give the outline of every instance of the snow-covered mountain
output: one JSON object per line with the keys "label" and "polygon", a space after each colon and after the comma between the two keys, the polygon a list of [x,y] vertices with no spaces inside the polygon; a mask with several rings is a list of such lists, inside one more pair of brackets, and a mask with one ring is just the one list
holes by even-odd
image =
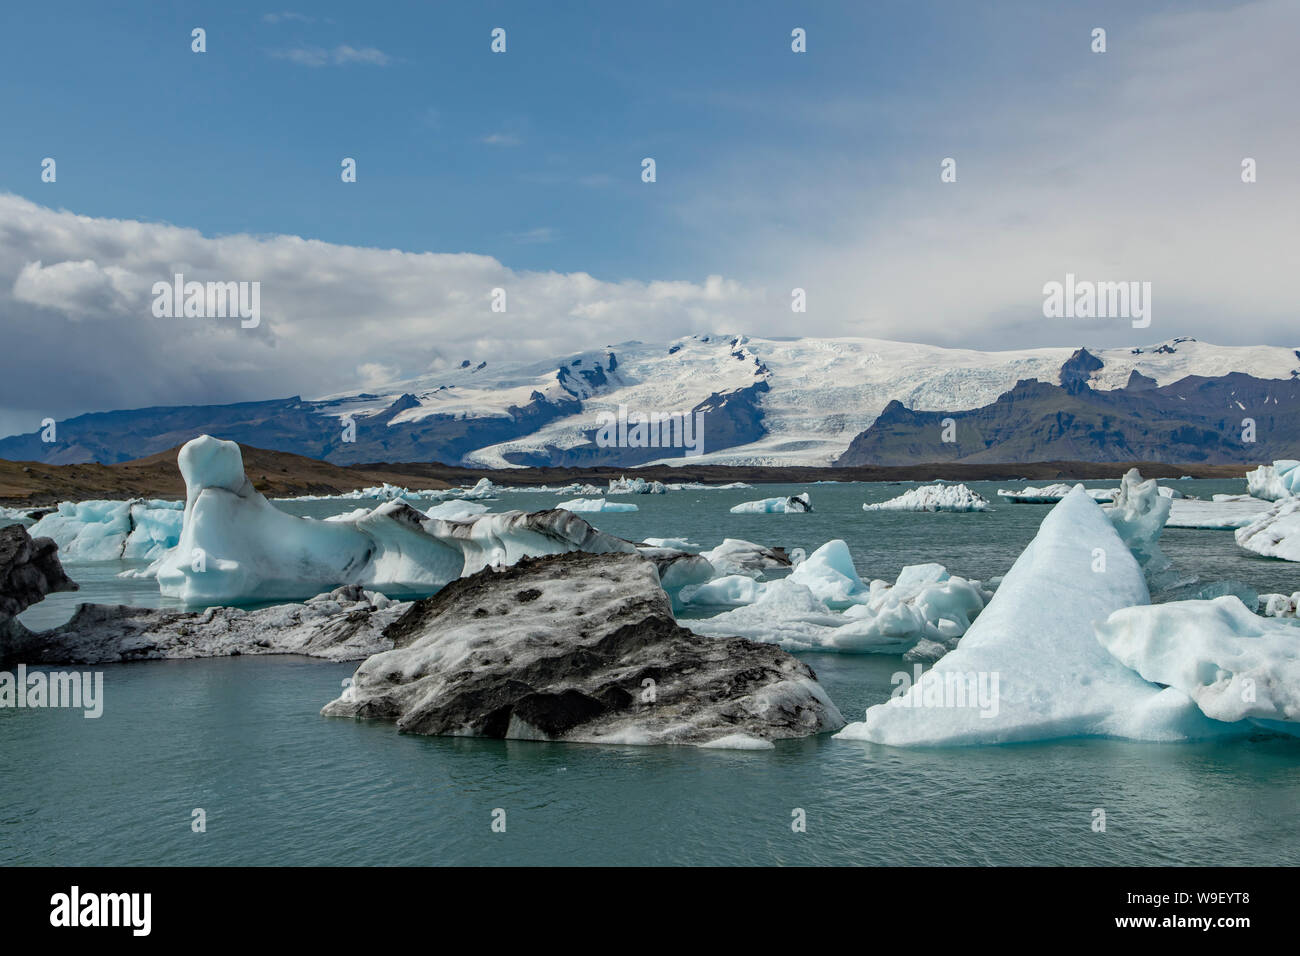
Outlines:
{"label": "snow-covered mountain", "polygon": [[[754,466],[831,464],[892,400],[917,411],[973,409],[991,403],[1021,380],[1034,379],[1056,385],[1076,350],[1070,347],[988,352],[860,338],[762,338],[740,335],[697,335],[662,343],[629,342],[543,361],[522,363],[470,357],[457,368],[368,390],[228,406],[146,409],[81,416],[59,424],[57,445],[40,442],[38,433],[0,440],[0,457],[49,461],[120,461],[163,450],[203,429],[223,437],[343,463],[430,460],[498,468],[531,465],[624,465],[681,461],[680,448],[600,447],[594,440],[602,415],[615,416],[622,405],[630,416],[679,413],[701,416],[704,455],[690,461]],[[1065,375],[1100,391],[1124,388],[1134,371],[1162,386],[1191,375],[1214,377],[1239,371],[1261,379],[1300,378],[1300,352],[1280,346],[1224,347],[1182,338],[1146,348],[1092,350],[1086,362],[1068,365]],[[356,422],[356,441],[343,441],[345,421]]]}

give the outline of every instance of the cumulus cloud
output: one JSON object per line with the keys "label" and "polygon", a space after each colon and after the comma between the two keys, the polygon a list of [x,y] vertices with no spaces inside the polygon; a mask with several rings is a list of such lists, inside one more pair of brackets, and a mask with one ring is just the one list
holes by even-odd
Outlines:
{"label": "cumulus cloud", "polygon": [[[302,395],[309,398],[428,373],[455,360],[543,359],[636,338],[649,340],[744,327],[745,317],[763,298],[763,291],[717,276],[691,281],[605,281],[585,273],[517,272],[491,256],[460,253],[419,253],[344,246],[287,235],[206,237],[196,230],[155,223],[87,217],[44,207],[17,196],[0,194],[0,310],[11,347],[0,353],[0,370],[12,408],[35,408],[55,417],[86,411],[162,404],[213,403]],[[237,318],[156,318],[152,311],[154,282],[171,282],[177,272],[188,282],[260,282],[261,324],[242,329]],[[506,289],[507,313],[491,312],[493,289]]]}

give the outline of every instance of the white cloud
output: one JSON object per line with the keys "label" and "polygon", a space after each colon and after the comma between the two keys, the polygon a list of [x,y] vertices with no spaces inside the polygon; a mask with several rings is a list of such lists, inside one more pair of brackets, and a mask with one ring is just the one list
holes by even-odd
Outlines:
{"label": "white cloud", "polygon": [[335,66],[356,63],[380,66],[389,66],[395,58],[377,48],[369,47],[356,48],[345,44],[329,49],[318,47],[300,47],[270,51],[273,57],[286,60],[297,65],[311,67]]}
{"label": "white cloud", "polygon": [[[9,341],[23,346],[0,352],[0,373],[11,408],[46,408],[55,417],[86,410],[263,399],[297,394],[312,397],[421,373],[447,359],[545,358],[636,338],[649,340],[744,327],[746,317],[762,300],[762,291],[714,275],[702,281],[603,281],[584,273],[520,272],[489,256],[350,247],[292,236],[204,236],[196,230],[162,224],[94,218],[53,210],[16,196],[0,194],[0,308]],[[152,314],[152,285],[179,272],[189,281],[260,281],[262,325],[244,330],[236,319],[156,319]],[[491,313],[492,289],[507,290],[508,312]]]}
{"label": "white cloud", "polygon": [[[1036,345],[1139,344],[1187,334],[1226,344],[1294,344],[1295,209],[1300,208],[1300,179],[1290,172],[1300,151],[1300,127],[1294,121],[1300,69],[1292,41],[1300,30],[1300,6],[1288,0],[1262,0],[1217,10],[1167,9],[1110,30],[1108,54],[1087,53],[1087,30],[1077,56],[1057,56],[1045,76],[1019,72],[1013,60],[982,85],[954,82],[937,97],[909,103],[864,99],[836,104],[765,103],[775,124],[821,123],[837,137],[852,123],[888,150],[825,156],[812,177],[798,155],[727,156],[678,210],[684,230],[708,234],[722,224],[737,240],[722,267],[747,259],[773,288],[806,288],[809,310],[797,330],[775,295],[771,311],[754,315],[746,330],[758,334],[866,335],[988,348]],[[1125,321],[1044,320],[1042,286],[1070,271],[1084,279],[1152,281],[1154,308],[1151,328],[1136,331]],[[1008,24],[997,48],[1026,50],[1063,42],[1041,23]],[[1241,160],[1249,155],[1259,161],[1259,182],[1241,182]],[[940,160],[957,158],[958,182],[940,183]]]}

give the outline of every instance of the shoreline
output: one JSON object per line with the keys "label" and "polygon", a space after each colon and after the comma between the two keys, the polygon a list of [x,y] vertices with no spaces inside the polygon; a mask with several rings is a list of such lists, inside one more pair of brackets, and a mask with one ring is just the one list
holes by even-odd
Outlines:
{"label": "shoreline", "polygon": [[[256,488],[269,497],[293,497],[303,495],[338,495],[387,482],[417,491],[475,484],[481,477],[508,487],[552,486],[580,482],[603,484],[624,475],[666,482],[778,484],[808,484],[820,482],[1047,481],[1117,480],[1130,468],[1137,467],[1144,476],[1158,478],[1243,478],[1250,464],[1172,464],[1139,461],[1107,462],[1058,461],[990,464],[942,462],[900,466],[768,466],[697,465],[630,467],[534,467],[510,469],[475,468],[430,462],[376,463],[342,466],[293,454],[240,445]],[[37,462],[0,460],[0,506],[46,508],[62,501],[144,498],[184,499],[185,487],[176,464],[176,448],[144,458],[108,465],[94,463],[54,465]]]}

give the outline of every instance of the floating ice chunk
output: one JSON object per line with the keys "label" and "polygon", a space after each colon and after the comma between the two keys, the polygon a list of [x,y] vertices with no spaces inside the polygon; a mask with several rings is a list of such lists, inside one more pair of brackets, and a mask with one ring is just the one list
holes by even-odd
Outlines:
{"label": "floating ice chunk", "polygon": [[642,539],[642,543],[650,547],[669,548],[684,551],[694,549],[699,547],[699,545],[682,538],[668,538],[649,537]]}
{"label": "floating ice chunk", "polygon": [[1153,479],[1144,481],[1137,469],[1133,468],[1124,475],[1114,499],[1114,506],[1106,513],[1120,537],[1136,558],[1149,578],[1168,569],[1171,563],[1158,546],[1158,542],[1172,507],[1172,500],[1160,494],[1157,482]]}
{"label": "floating ice chunk", "polygon": [[762,587],[755,579],[743,575],[733,574],[719,577],[689,589],[683,589],[679,597],[683,603],[696,606],[713,607],[741,607],[753,604],[757,601]]}
{"label": "floating ice chunk", "polygon": [[[1184,693],[1156,688],[1117,660],[1097,642],[1091,625],[1124,607],[1148,603],[1148,591],[1140,567],[1094,500],[1081,489],[1066,496],[1051,512],[955,650],[943,657],[920,680],[885,703],[868,708],[864,721],[850,725],[837,736],[901,746],[991,744],[1081,736],[1115,736],[1149,740],[1180,740],[1241,731],[1207,719]],[[1096,548],[1110,555],[1104,572],[1093,571]]]}
{"label": "floating ice chunk", "polygon": [[426,517],[450,520],[462,520],[489,511],[488,507],[476,501],[461,499],[452,499],[431,507],[425,511]]}
{"label": "floating ice chunk", "polygon": [[579,498],[559,503],[556,507],[575,513],[590,513],[635,512],[639,510],[637,504],[610,502],[603,498]]}
{"label": "floating ice chunk", "polygon": [[1300,590],[1289,595],[1274,593],[1259,595],[1259,604],[1261,613],[1268,617],[1277,618],[1292,619],[1297,617],[1297,610],[1300,606]]}
{"label": "floating ice chunk", "polygon": [[1097,639],[1115,658],[1150,682],[1176,688],[1190,696],[1208,717],[1230,723],[1250,718],[1274,727],[1279,721],[1291,724],[1289,732],[1300,733],[1300,631],[1295,626],[1255,615],[1237,597],[1227,596],[1208,601],[1186,601],[1120,609],[1096,627]]}
{"label": "floating ice chunk", "polygon": [[[1072,485],[1065,483],[1055,483],[1041,488],[1029,486],[1018,491],[999,489],[998,495],[1013,503],[1055,503],[1061,500],[1076,487],[1083,487],[1079,485]],[[1111,501],[1116,493],[1116,489],[1085,489],[1084,493],[1098,501]]]}
{"label": "floating ice chunk", "polygon": [[870,588],[859,578],[847,545],[843,540],[835,539],[821,546],[796,567],[789,576],[790,580],[806,586],[817,599],[831,606],[852,604],[868,592]]}
{"label": "floating ice chunk", "polygon": [[669,483],[665,485],[666,489],[671,491],[694,490],[698,491],[717,490],[730,490],[753,489],[752,485],[742,482],[736,482],[721,484],[709,484],[698,482],[683,482],[679,483]]}
{"label": "floating ice chunk", "polygon": [[742,539],[725,538],[719,546],[700,554],[715,567],[720,575],[741,574],[759,578],[763,572],[791,566],[791,560],[782,550],[770,548]]}
{"label": "floating ice chunk", "polygon": [[1252,523],[1269,510],[1269,503],[1249,496],[1231,496],[1215,495],[1213,500],[1177,499],[1173,501],[1166,527],[1191,528],[1211,530],[1234,530]]}
{"label": "floating ice chunk", "polygon": [[457,497],[466,500],[483,500],[497,497],[501,490],[489,478],[481,478],[473,487],[458,494]]}
{"label": "floating ice chunk", "polygon": [[1264,465],[1246,473],[1248,492],[1251,496],[1266,500],[1277,501],[1300,494],[1300,461],[1292,460],[1276,460],[1270,465]]}
{"label": "floating ice chunk", "polygon": [[863,511],[971,512],[988,510],[990,503],[986,498],[962,484],[953,485],[935,484],[912,489],[899,496],[884,502],[863,505]]}
{"label": "floating ice chunk", "polygon": [[775,749],[775,745],[770,741],[749,734],[739,733],[721,737],[698,745],[700,748],[711,749],[745,750],[751,751]]}
{"label": "floating ice chunk", "polygon": [[610,479],[607,494],[611,495],[620,494],[663,494],[668,490],[662,482],[658,481],[647,482],[644,478],[638,477],[631,479],[621,477],[617,479]]}
{"label": "floating ice chunk", "polygon": [[57,543],[62,558],[80,560],[154,559],[176,544],[181,530],[182,502],[134,499],[127,501],[98,500],[60,503],[57,510],[41,518],[29,529],[34,537],[50,537]]}
{"label": "floating ice chunk", "polygon": [[[735,606],[734,610],[691,623],[696,632],[718,636],[737,634],[753,639],[777,644],[791,651],[821,650],[851,653],[903,653],[924,640],[950,647],[965,632],[991,595],[975,582],[949,575],[940,564],[905,567],[893,587],[880,579],[864,586],[854,569],[843,542],[833,541],[822,547],[787,578],[761,583],[736,576],[716,579],[693,591],[682,591],[682,598],[692,605]],[[830,604],[841,606],[850,603],[844,612],[835,611]],[[805,566],[810,569],[804,576],[798,574]]]}
{"label": "floating ice chunk", "polygon": [[1291,561],[1300,561],[1300,497],[1280,498],[1271,508],[1251,523],[1235,531],[1235,540],[1241,547],[1265,556]]}
{"label": "floating ice chunk", "polygon": [[734,506],[730,509],[730,513],[739,514],[803,513],[813,511],[808,493],[783,498],[777,497],[742,503]]}

